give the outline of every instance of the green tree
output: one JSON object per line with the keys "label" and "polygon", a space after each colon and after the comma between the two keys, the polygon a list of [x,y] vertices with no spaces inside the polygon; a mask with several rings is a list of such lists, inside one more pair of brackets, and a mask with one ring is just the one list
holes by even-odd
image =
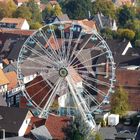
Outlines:
{"label": "green tree", "polygon": [[35,23],[31,23],[30,26],[31,29],[38,29],[42,27],[42,25],[38,22],[33,22]]}
{"label": "green tree", "polygon": [[32,18],[31,16],[32,22],[42,22],[42,18],[40,10],[38,4],[36,4],[34,0],[29,0],[29,2],[27,2],[26,6],[29,8],[31,13],[32,13]]}
{"label": "green tree", "polygon": [[95,140],[103,140],[101,135],[98,131],[95,136]]}
{"label": "green tree", "polygon": [[56,17],[57,16],[62,15],[62,10],[59,4],[57,4],[54,8],[53,13]]}
{"label": "green tree", "polygon": [[114,18],[115,18],[115,8],[113,2],[108,0],[95,0],[97,1],[93,2],[92,7],[94,15],[95,14],[99,13],[98,12],[102,13],[106,16],[108,16]]}
{"label": "green tree", "polygon": [[62,10],[59,4],[58,4],[53,7],[52,6],[50,3],[48,3],[45,9],[44,11],[43,9],[42,16],[44,20],[46,17],[58,16],[63,14],[62,11]]}
{"label": "green tree", "polygon": [[112,94],[111,101],[111,113],[118,114],[122,117],[122,116],[126,115],[126,114],[129,109],[128,95],[127,91],[125,91],[123,87],[120,86],[115,92],[116,93]]}
{"label": "green tree", "polygon": [[14,0],[7,0],[6,5],[6,9],[7,13],[6,11],[6,17],[12,17],[14,12],[16,11],[16,6],[14,2],[12,1]]}
{"label": "green tree", "polygon": [[133,21],[136,15],[135,10],[135,8],[131,6],[131,7],[126,5],[125,4],[122,8],[118,9],[117,15],[118,17],[118,21],[121,27],[125,27],[128,21]]}
{"label": "green tree", "polygon": [[4,3],[0,2],[0,18],[1,20],[4,16],[5,18],[6,12],[6,11]]}
{"label": "green tree", "polygon": [[118,29],[117,34],[118,32],[118,36],[120,39],[124,39],[133,40],[135,36],[135,32],[133,30],[127,29]]}
{"label": "green tree", "polygon": [[91,0],[66,0],[68,1],[64,1],[64,3],[62,5],[63,11],[66,12],[71,19],[79,19],[88,18],[88,12],[91,11],[92,11],[92,5]]}
{"label": "green tree", "polygon": [[24,18],[28,20],[29,21],[31,21],[32,15],[32,13],[30,11],[29,7],[28,7],[24,5],[23,5],[19,7],[18,7],[15,12],[14,15],[15,18],[20,18],[18,17],[23,18]]}

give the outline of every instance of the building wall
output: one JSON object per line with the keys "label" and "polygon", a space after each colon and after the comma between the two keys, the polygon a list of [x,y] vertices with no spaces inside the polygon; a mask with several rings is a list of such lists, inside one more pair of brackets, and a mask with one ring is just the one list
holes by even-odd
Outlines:
{"label": "building wall", "polygon": [[33,118],[33,116],[30,111],[27,113],[27,115],[24,121],[23,122],[21,127],[18,132],[18,136],[24,136],[25,133],[29,125],[31,118],[32,116]]}
{"label": "building wall", "polygon": [[30,27],[29,26],[28,22],[25,20],[21,28],[21,30],[29,30]]}

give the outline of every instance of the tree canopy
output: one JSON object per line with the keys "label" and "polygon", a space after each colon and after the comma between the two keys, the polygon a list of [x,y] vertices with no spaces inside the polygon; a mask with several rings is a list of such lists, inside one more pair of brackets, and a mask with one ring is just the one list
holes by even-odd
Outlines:
{"label": "tree canopy", "polygon": [[108,16],[114,18],[115,18],[115,9],[114,5],[112,1],[104,0],[96,0],[95,3],[94,1],[92,5],[93,13],[96,14],[99,12],[102,13],[106,16]]}
{"label": "tree canopy", "polygon": [[89,11],[92,12],[92,5],[91,0],[67,0],[69,1],[65,1],[62,6],[64,12],[66,12],[71,19],[81,19],[88,18]]}
{"label": "tree canopy", "polygon": [[115,93],[112,94],[111,101],[111,112],[115,114],[119,114],[121,117],[125,115],[129,109],[128,95],[127,91],[125,91],[123,87],[120,86],[115,92]]}

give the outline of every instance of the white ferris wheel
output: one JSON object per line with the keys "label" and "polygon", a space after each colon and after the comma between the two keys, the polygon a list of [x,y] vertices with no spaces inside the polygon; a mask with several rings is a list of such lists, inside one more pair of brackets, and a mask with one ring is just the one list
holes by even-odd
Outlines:
{"label": "white ferris wheel", "polygon": [[[43,27],[37,31],[27,39],[22,48],[19,54],[17,65],[17,70],[19,83],[21,87],[25,86],[23,92],[26,98],[38,111],[38,115],[41,117],[47,116],[48,114],[63,115],[74,116],[72,115],[80,114],[85,122],[92,128],[95,128],[95,122],[93,118],[92,113],[102,105],[106,101],[107,101],[112,91],[113,85],[115,78],[115,66],[112,54],[108,46],[101,36],[94,30],[86,28],[73,21],[74,22],[59,22],[50,24]],[[27,73],[34,77],[29,79],[30,83],[24,84],[26,83],[24,78]],[[29,90],[32,89],[32,92]]]}

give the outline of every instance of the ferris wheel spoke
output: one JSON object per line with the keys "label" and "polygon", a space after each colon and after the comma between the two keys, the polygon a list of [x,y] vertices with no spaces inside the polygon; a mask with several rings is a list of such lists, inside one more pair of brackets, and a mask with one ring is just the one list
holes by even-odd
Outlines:
{"label": "ferris wheel spoke", "polygon": [[[23,58],[24,57],[25,60],[26,58],[25,63],[28,61],[34,62],[34,63],[38,64],[38,66],[51,67],[55,67],[49,63],[44,63],[43,59],[42,61],[41,61],[34,58],[26,57],[24,54]],[[39,57],[39,59],[40,59],[40,58]],[[49,64],[50,64],[50,65],[49,66]]]}
{"label": "ferris wheel spoke", "polygon": [[40,40],[37,40],[33,35],[32,38],[40,48],[43,52],[44,50],[45,55],[49,58],[50,61],[54,60],[55,61],[57,60],[53,57],[51,56],[53,55],[49,53],[51,52],[47,51],[47,49],[43,46],[45,45],[43,45],[38,41]]}
{"label": "ferris wheel spoke", "polygon": [[88,93],[90,92],[86,89],[84,89],[84,94],[90,98],[92,102],[93,101],[98,107],[101,103],[99,103],[99,101],[92,95],[90,94],[92,93]]}
{"label": "ferris wheel spoke", "polygon": [[38,84],[43,83],[41,82],[46,81],[44,79],[42,80],[34,83],[34,84],[27,86],[26,85],[26,89],[27,89]]}
{"label": "ferris wheel spoke", "polygon": [[94,78],[90,78],[90,76],[82,75],[81,74],[82,78],[86,79],[84,80],[89,80],[98,84],[103,85],[109,87],[111,86],[111,84],[104,81],[99,80]]}
{"label": "ferris wheel spoke", "polygon": [[69,56],[68,60],[69,58],[69,63],[70,63],[74,55],[78,45],[82,36],[82,31],[81,31],[79,36],[78,37],[78,38],[75,45],[74,46],[73,50],[72,51],[71,56]]}
{"label": "ferris wheel spoke", "polygon": [[52,34],[52,36],[54,40],[56,47],[58,51],[58,55],[60,58],[61,61],[62,59],[62,54],[63,56],[61,49],[61,47],[60,47],[57,39],[56,36],[54,29],[51,28],[51,26],[49,26],[50,30]]}
{"label": "ferris wheel spoke", "polygon": [[68,62],[68,59],[70,54],[70,50],[71,46],[70,48],[72,41],[73,35],[73,31],[74,25],[73,23],[71,29],[70,27],[70,32],[68,45],[67,48],[67,52],[66,57]]}
{"label": "ferris wheel spoke", "polygon": [[87,83],[84,79],[82,83],[86,86],[87,86],[91,89],[98,93],[102,96],[105,97],[106,95],[106,93],[100,90],[89,83]]}
{"label": "ferris wheel spoke", "polygon": [[89,65],[81,67],[79,67],[73,68],[76,70],[78,70],[86,68],[90,68],[102,66],[106,66],[105,65],[104,63],[99,63],[101,64]]}
{"label": "ferris wheel spoke", "polygon": [[70,60],[70,64],[68,65],[71,65],[80,53],[85,47],[90,40],[93,36],[94,35],[90,35],[87,40],[88,41],[86,41],[82,44],[80,49],[77,54],[76,54],[72,60]]}
{"label": "ferris wheel spoke", "polygon": [[53,88],[52,92],[44,106],[40,114],[40,116],[43,116],[43,113],[46,112],[48,113],[49,108],[55,99],[57,92],[57,91],[59,88],[61,84],[62,80],[63,79],[59,78],[56,83],[54,88]]}
{"label": "ferris wheel spoke", "polygon": [[40,53],[34,49],[25,44],[24,47],[30,51],[34,54],[38,56],[40,57],[38,58],[42,58],[42,60],[46,62],[47,60],[50,64],[54,65],[57,64],[53,61],[48,60],[48,58],[46,56],[44,60],[44,58],[41,53]]}
{"label": "ferris wheel spoke", "polygon": [[65,41],[64,30],[64,24],[63,26],[61,22],[60,28],[61,34],[61,39],[62,53],[62,58],[65,59],[66,51]]}
{"label": "ferris wheel spoke", "polygon": [[45,88],[49,86],[49,85],[46,84],[44,87],[39,90],[38,89],[38,93],[37,91],[33,96],[29,97],[32,99],[39,94],[41,94],[39,93],[45,89]]}
{"label": "ferris wheel spoke", "polygon": [[46,42],[50,50],[53,55],[54,58],[56,58],[56,60],[59,60],[60,58],[55,50],[55,48],[54,50],[52,46],[53,46],[51,43],[51,41],[50,43],[48,38],[42,29],[41,28],[40,32],[42,36]]}
{"label": "ferris wheel spoke", "polygon": [[106,52],[103,52],[95,56],[94,56],[89,59],[87,59],[83,62],[78,61],[80,62],[79,63],[75,65],[72,66],[76,67],[79,66],[81,63],[82,65],[91,60],[94,60],[96,58],[106,54],[107,52],[108,54],[108,51],[104,51]]}
{"label": "ferris wheel spoke", "polygon": [[[36,96],[47,87],[51,85],[48,83],[49,82],[45,80],[45,79],[43,80],[47,83],[46,84],[44,87],[37,91],[37,94],[36,92],[33,96],[29,97],[32,99]],[[51,75],[49,78],[52,77]],[[55,76],[54,74],[53,76]],[[32,85],[31,86],[32,88]],[[51,87],[52,89],[52,86]]]}

